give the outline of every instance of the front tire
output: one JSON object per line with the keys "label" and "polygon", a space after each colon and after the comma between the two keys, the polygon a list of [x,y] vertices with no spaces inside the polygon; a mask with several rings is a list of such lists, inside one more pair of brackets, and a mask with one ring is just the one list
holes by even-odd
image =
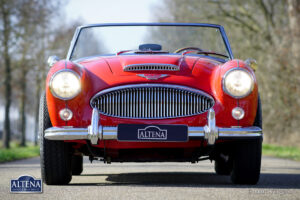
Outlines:
{"label": "front tire", "polygon": [[[231,179],[233,183],[240,184],[256,184],[259,180],[261,167],[262,147],[262,138],[237,144],[235,147],[233,154],[234,158],[233,159],[233,169],[231,173]],[[258,101],[256,117],[253,125],[262,128],[262,110],[260,96],[258,96]]]}
{"label": "front tire", "polygon": [[71,157],[70,148],[68,144],[61,141],[51,141],[44,138],[44,132],[47,128],[52,127],[47,107],[45,93],[41,97],[40,101],[39,116],[39,125],[40,147],[40,152],[41,170],[42,178],[43,182],[49,185],[61,185],[68,184],[71,180],[72,176],[71,169]]}
{"label": "front tire", "polygon": [[83,156],[73,155],[72,158],[72,175],[80,175],[82,173],[83,169]]}
{"label": "front tire", "polygon": [[220,157],[221,158],[216,159],[214,165],[216,174],[221,175],[230,175],[230,174],[232,170],[232,164],[231,159],[226,160]]}
{"label": "front tire", "polygon": [[258,182],[260,175],[261,163],[261,159],[262,141],[263,140],[259,139],[257,140],[249,141],[242,143],[237,144],[234,152],[233,159],[233,168],[231,174],[231,179],[233,183],[238,184],[255,184]]}

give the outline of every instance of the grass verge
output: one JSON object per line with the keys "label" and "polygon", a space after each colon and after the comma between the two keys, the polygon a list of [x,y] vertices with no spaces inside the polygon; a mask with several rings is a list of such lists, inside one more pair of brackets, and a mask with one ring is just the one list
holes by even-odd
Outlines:
{"label": "grass verge", "polygon": [[[20,147],[16,142],[12,142],[11,144],[11,148],[9,149],[0,148],[0,163],[16,160],[33,157],[38,156],[39,156],[39,146],[35,146],[31,145],[31,144],[25,147]],[[271,156],[289,159],[300,161],[300,148],[296,147],[292,147],[282,146],[270,144],[263,144],[263,148],[262,151],[263,155]]]}
{"label": "grass verge", "polygon": [[262,151],[263,155],[272,156],[283,158],[285,158],[300,161],[300,148],[296,147],[292,147],[267,144],[263,144],[263,148]]}
{"label": "grass verge", "polygon": [[21,147],[16,143],[11,143],[11,148],[9,149],[0,148],[0,163],[16,160],[27,158],[29,158],[39,156],[39,146],[37,146],[29,145],[25,147]]}

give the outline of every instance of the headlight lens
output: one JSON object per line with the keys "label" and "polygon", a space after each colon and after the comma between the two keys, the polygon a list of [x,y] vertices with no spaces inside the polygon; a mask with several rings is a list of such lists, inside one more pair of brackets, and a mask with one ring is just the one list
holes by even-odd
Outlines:
{"label": "headlight lens", "polygon": [[80,92],[81,88],[80,78],[78,74],[71,70],[61,70],[52,76],[52,78],[50,82],[50,88],[53,95],[61,99],[67,100],[70,99],[74,98]]}
{"label": "headlight lens", "polygon": [[247,71],[243,69],[234,69],[226,73],[223,81],[224,87],[225,92],[231,96],[235,98],[242,98],[248,95],[252,92],[254,84],[254,81],[252,75]]}

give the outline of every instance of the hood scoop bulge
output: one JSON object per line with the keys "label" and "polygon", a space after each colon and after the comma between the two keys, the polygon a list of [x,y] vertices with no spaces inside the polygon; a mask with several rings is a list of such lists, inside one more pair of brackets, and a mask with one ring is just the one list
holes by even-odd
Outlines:
{"label": "hood scoop bulge", "polygon": [[123,67],[123,70],[128,72],[135,71],[179,71],[180,69],[178,65],[169,64],[155,63],[145,63],[141,64],[133,64],[127,65]]}

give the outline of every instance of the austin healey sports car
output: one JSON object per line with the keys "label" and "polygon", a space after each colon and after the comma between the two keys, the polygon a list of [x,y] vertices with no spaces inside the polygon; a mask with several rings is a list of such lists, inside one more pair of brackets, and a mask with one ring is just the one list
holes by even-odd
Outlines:
{"label": "austin healey sports car", "polygon": [[88,156],[91,161],[98,160],[109,164],[113,162],[189,162],[194,163],[207,159],[214,161],[214,167],[217,174],[230,176],[233,183],[240,184],[257,184],[260,175],[262,138],[262,115],[257,83],[254,71],[255,63],[252,58],[245,61],[234,58],[226,33],[222,26],[213,24],[157,23],[133,23],[129,24],[95,24],[78,27],[71,42],[68,54],[65,60],[59,60],[55,55],[48,58],[50,68],[46,81],[45,91],[40,100],[39,132],[42,180],[47,184],[69,184],[73,175],[80,175],[83,170],[83,156]]}

